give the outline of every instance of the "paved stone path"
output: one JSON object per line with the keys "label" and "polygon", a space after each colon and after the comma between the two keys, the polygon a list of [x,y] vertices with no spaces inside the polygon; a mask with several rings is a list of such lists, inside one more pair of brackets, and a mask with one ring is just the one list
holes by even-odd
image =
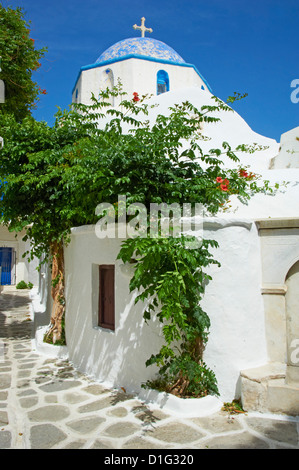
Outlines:
{"label": "paved stone path", "polygon": [[32,322],[28,292],[5,287],[0,295],[0,449],[187,449],[234,449],[299,448],[298,441],[299,419],[288,417],[247,413],[249,414],[230,415],[224,411],[202,418],[184,418],[172,416],[157,408],[150,408],[135,397],[127,394],[121,390],[109,390],[75,370],[67,360],[61,360],[36,352],[32,346]]}

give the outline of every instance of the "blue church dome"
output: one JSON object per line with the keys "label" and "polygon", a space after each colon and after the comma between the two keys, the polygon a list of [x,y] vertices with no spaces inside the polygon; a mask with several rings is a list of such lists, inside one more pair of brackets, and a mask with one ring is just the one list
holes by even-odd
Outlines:
{"label": "blue church dome", "polygon": [[135,37],[119,41],[104,51],[96,61],[96,63],[100,63],[108,61],[115,60],[128,56],[143,56],[158,60],[162,60],[178,64],[184,64],[185,62],[181,56],[176,51],[166,44],[158,40],[146,37]]}

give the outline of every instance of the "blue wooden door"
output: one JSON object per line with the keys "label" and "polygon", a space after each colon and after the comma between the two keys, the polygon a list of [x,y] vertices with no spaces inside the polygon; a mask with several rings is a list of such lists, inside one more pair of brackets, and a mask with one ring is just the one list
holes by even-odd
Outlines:
{"label": "blue wooden door", "polygon": [[1,285],[11,285],[11,274],[12,270],[13,254],[13,248],[0,247],[0,255],[1,277]]}

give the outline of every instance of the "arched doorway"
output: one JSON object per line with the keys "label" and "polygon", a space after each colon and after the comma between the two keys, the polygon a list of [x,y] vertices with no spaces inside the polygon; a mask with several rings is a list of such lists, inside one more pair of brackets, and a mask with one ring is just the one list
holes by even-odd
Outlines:
{"label": "arched doorway", "polygon": [[286,326],[287,348],[287,367],[286,382],[290,384],[295,383],[299,384],[299,260],[290,269],[286,277],[286,284],[287,288],[286,297]]}

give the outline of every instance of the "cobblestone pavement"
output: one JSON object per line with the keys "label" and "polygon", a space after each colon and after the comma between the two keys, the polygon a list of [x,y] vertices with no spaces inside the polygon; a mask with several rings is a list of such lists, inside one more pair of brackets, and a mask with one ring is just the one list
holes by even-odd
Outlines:
{"label": "cobblestone pavement", "polygon": [[34,349],[31,338],[33,325],[28,292],[5,287],[0,295],[0,449],[211,449],[298,449],[299,418],[248,413],[236,415],[230,415],[224,411],[201,418],[183,418],[171,415],[158,408],[149,407],[135,397],[127,394],[121,390],[109,390],[75,370],[67,360],[61,360],[38,353]]}

